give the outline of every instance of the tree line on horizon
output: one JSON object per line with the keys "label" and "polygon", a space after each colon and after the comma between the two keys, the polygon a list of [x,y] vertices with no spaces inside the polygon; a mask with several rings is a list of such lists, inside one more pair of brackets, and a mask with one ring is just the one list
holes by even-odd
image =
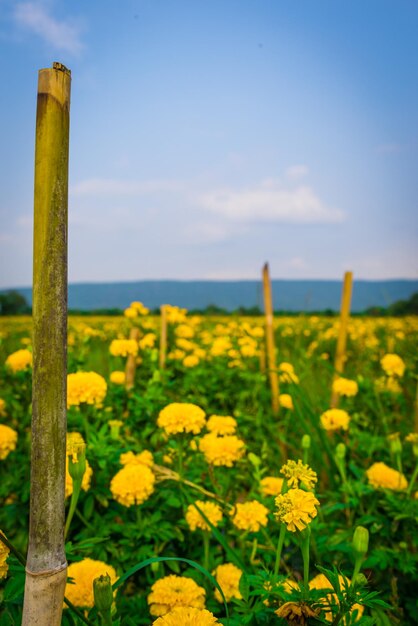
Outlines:
{"label": "tree line on horizon", "polygon": [[[386,307],[372,306],[361,312],[352,313],[352,315],[366,315],[375,317],[382,316],[395,316],[418,315],[418,292],[414,292],[408,300],[399,300]],[[10,290],[0,294],[0,316],[15,315],[31,315],[32,309],[24,296],[16,290]],[[259,316],[264,313],[258,306],[246,307],[239,307],[233,311],[229,311],[224,308],[214,304],[209,304],[206,308],[190,309],[188,313],[202,315],[222,315]],[[101,308],[92,310],[76,309],[69,309],[69,315],[78,315],[89,316],[100,315],[117,316],[123,314],[123,309],[117,308]],[[335,316],[340,312],[332,309],[328,308],[327,309],[307,312],[311,315],[316,315]],[[296,316],[308,311],[292,311],[280,309],[273,312],[280,316]],[[159,307],[151,310],[151,314],[159,314]]]}

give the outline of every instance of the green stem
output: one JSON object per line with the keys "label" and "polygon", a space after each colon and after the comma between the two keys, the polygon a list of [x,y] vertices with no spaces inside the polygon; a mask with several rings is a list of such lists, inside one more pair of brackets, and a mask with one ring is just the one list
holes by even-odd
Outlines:
{"label": "green stem", "polygon": [[255,559],[257,551],[258,546],[258,542],[257,538],[254,538],[253,541],[252,545],[252,549],[250,559],[250,563],[253,564],[254,564]]}
{"label": "green stem", "polygon": [[207,570],[209,571],[209,550],[210,536],[208,531],[203,531],[203,536],[204,556],[203,567]]}
{"label": "green stem", "polygon": [[66,538],[68,533],[73,516],[76,509],[77,504],[81,489],[81,480],[77,481],[73,481],[73,491],[71,497],[70,505],[68,515],[66,521],[64,533],[64,538]]}
{"label": "green stem", "polygon": [[279,538],[277,547],[275,564],[274,571],[274,575],[277,576],[279,571],[282,551],[285,537],[286,530],[286,526],[283,524],[281,524]]}
{"label": "green stem", "polygon": [[411,493],[414,486],[414,484],[418,475],[418,461],[417,463],[411,478],[407,492],[407,496],[409,497]]}
{"label": "green stem", "polygon": [[112,619],[110,610],[104,612],[100,612],[101,620],[103,626],[112,626]]}
{"label": "green stem", "polygon": [[305,530],[301,534],[301,550],[303,561],[303,588],[304,586],[303,593],[304,599],[308,599],[307,598],[309,591],[309,575],[310,553],[310,537],[311,531],[308,525]]}

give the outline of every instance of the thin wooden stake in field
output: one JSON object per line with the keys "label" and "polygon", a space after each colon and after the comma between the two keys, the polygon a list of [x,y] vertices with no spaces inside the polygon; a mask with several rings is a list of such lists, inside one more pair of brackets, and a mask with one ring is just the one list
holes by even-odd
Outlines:
{"label": "thin wooden stake in field", "polygon": [[71,75],[69,70],[59,63],[54,63],[52,69],[43,69],[39,71],[36,129],[34,210],[33,328],[33,380],[30,521],[23,616],[22,626],[59,626],[61,618],[67,571],[64,541],[64,519],[66,420],[67,272],[68,159],[69,147],[69,120]]}
{"label": "thin wooden stake in field", "polygon": [[[344,278],[340,314],[339,329],[335,356],[334,367],[335,372],[334,374],[333,381],[343,373],[346,357],[346,352],[347,332],[350,313],[351,299],[352,291],[353,273],[350,271],[344,273]],[[331,408],[337,408],[339,401],[339,395],[332,390],[331,401]]]}
{"label": "thin wooden stake in field", "polygon": [[164,369],[165,367],[167,346],[167,314],[165,305],[160,306],[161,318],[160,342],[159,365],[159,369]]}
{"label": "thin wooden stake in field", "polygon": [[[134,386],[135,377],[136,369],[136,356],[129,354],[127,360],[125,370],[125,386],[126,390],[131,390]],[[137,342],[139,339],[139,330],[136,326],[130,329],[130,339]]]}
{"label": "thin wooden stake in field", "polygon": [[279,389],[276,356],[276,352],[274,336],[273,319],[273,308],[271,283],[269,273],[269,268],[268,263],[265,263],[262,274],[263,276],[263,284],[264,304],[266,324],[266,335],[267,363],[270,383],[272,408],[274,414],[278,416],[279,410]]}

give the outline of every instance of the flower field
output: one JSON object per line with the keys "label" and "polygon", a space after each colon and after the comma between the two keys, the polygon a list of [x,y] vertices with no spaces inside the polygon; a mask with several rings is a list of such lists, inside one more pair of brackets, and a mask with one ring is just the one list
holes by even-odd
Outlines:
{"label": "flower field", "polygon": [[[193,316],[176,307],[167,307],[167,346],[160,352],[161,320],[139,303],[132,303],[123,317],[70,317],[68,331],[66,525],[66,552],[69,565],[62,624],[107,624],[173,626],[317,624],[383,626],[418,623],[418,480],[417,350],[418,322],[417,318],[351,318],[344,374],[336,378],[333,366],[339,320],[331,317],[276,317],[274,321],[280,408],[277,415],[272,406],[262,318]],[[0,625],[21,623],[24,582],[24,557],[27,547],[30,481],[31,362],[31,318],[3,318],[0,329],[0,530],[7,542],[0,541]]]}

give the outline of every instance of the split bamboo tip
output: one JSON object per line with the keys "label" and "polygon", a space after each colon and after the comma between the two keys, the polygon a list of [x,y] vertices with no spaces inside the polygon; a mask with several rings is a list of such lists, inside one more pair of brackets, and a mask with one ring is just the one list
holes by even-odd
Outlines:
{"label": "split bamboo tip", "polygon": [[71,71],[64,65],[58,62],[54,62],[52,68],[40,69],[38,75],[38,94],[46,94],[53,97],[62,105],[68,105],[70,100],[71,76]]}

